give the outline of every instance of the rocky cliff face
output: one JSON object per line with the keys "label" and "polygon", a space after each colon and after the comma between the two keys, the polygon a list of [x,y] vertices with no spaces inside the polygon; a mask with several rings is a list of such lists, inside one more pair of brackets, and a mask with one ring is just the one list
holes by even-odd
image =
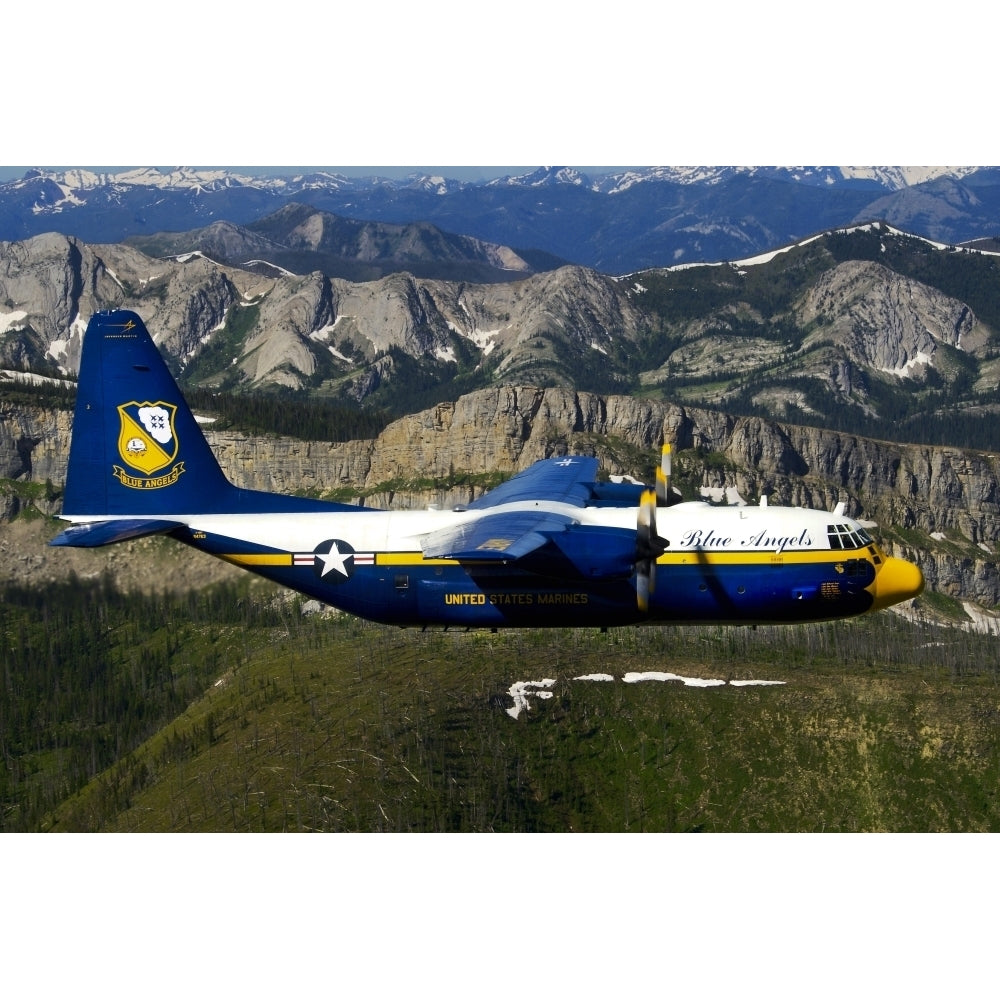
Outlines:
{"label": "rocky cliff face", "polygon": [[569,267],[511,283],[477,284],[419,279],[402,272],[369,282],[352,282],[315,273],[264,276],[236,267],[225,267],[195,253],[157,260],[125,245],[88,246],[72,238],[50,233],[21,243],[0,243],[0,335],[0,368],[41,370],[55,363],[67,374],[76,373],[85,324],[94,311],[127,307],[141,314],[156,342],[181,369],[194,360],[213,335],[223,330],[236,305],[253,306],[258,313],[227,342],[226,376],[238,375],[244,384],[299,389],[316,384],[317,375],[328,380],[328,387],[358,400],[393,374],[384,357],[393,348],[415,359],[442,362],[496,358],[500,376],[531,363],[543,377],[561,371],[551,344],[557,340],[572,357],[601,359],[644,330],[649,322],[616,281],[583,268]]}
{"label": "rocky cliff face", "polygon": [[[130,307],[144,301],[148,307],[140,309],[155,340],[171,358],[187,360],[220,324],[234,303],[261,291],[260,279],[246,272],[225,273],[205,258],[195,256],[183,263],[154,260],[124,245],[92,247],[60,234],[46,234],[20,244],[0,244],[0,309],[4,309],[2,328],[11,331],[31,331],[38,337],[37,355],[21,359],[35,368],[54,363],[68,373],[77,372],[83,334],[91,314],[102,309]],[[23,364],[13,364],[0,353],[0,367],[27,367]],[[10,336],[7,343],[14,345],[18,339]]]}
{"label": "rocky cliff face", "polygon": [[973,342],[972,333],[976,326],[976,318],[965,303],[935,291],[880,264],[868,261],[846,261],[826,272],[808,292],[797,315],[803,326],[819,323],[817,330],[803,343],[806,348],[812,348],[827,342],[838,344],[845,349],[848,361],[859,367],[892,374],[915,375],[917,366],[932,366],[939,343],[973,352],[982,345],[978,338]]}
{"label": "rocky cliff face", "polygon": [[[208,430],[207,437],[229,478],[239,486],[280,492],[353,493],[374,505],[401,508],[466,503],[482,491],[482,485],[446,486],[464,473],[474,476],[521,470],[540,458],[573,452],[599,455],[606,473],[647,477],[661,441],[673,441],[678,451],[677,476],[692,497],[700,487],[734,486],[748,503],[767,493],[773,502],[831,509],[842,500],[851,515],[877,522],[894,552],[912,556],[921,564],[930,588],[993,607],[1000,603],[997,554],[1000,549],[1000,464],[994,455],[955,449],[901,445],[753,418],[734,418],[717,412],[551,388],[505,386],[476,393],[395,421],[376,440],[341,443],[307,442]],[[69,413],[8,408],[0,411],[0,477],[24,482],[63,483],[72,423]],[[8,519],[20,506],[8,496],[4,509]]]}

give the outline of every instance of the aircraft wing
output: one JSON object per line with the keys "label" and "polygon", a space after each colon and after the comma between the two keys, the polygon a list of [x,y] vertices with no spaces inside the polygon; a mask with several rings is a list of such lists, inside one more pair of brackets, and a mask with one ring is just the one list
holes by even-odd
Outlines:
{"label": "aircraft wing", "polygon": [[[468,563],[506,563],[516,561],[527,571],[571,579],[591,579],[627,577],[633,570],[636,549],[635,532],[599,526],[584,526],[570,515],[531,509],[490,512],[467,523],[429,534],[422,542],[424,558],[449,558]],[[485,510],[516,502],[548,501],[583,507],[593,498],[598,462],[597,458],[577,456],[542,460],[469,505],[469,510]]]}
{"label": "aircraft wing", "polygon": [[50,541],[50,546],[97,547],[136,538],[165,533],[175,528],[183,526],[183,522],[165,519],[139,518],[119,518],[91,523],[74,525],[66,529]]}
{"label": "aircraft wing", "polygon": [[446,558],[469,564],[517,562],[525,571],[571,580],[617,579],[629,576],[633,571],[636,558],[636,531],[581,524],[568,515],[527,510],[488,514],[472,522],[429,534],[422,542],[424,558]]}
{"label": "aircraft wing", "polygon": [[446,558],[468,561],[504,562],[522,558],[546,544],[553,535],[564,531],[575,522],[567,516],[543,512],[517,511],[487,515],[471,522],[429,534],[421,543],[424,558]]}
{"label": "aircraft wing", "polygon": [[599,462],[595,457],[573,456],[539,461],[468,505],[469,509],[482,510],[513,502],[541,500],[585,506],[592,493],[592,488],[596,478]]}

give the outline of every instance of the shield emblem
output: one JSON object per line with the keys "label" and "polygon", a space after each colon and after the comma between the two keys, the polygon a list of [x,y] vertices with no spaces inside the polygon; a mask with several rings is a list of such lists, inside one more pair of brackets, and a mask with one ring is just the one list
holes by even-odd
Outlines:
{"label": "shield emblem", "polygon": [[150,475],[166,466],[177,457],[178,445],[174,424],[177,405],[160,401],[139,403],[132,401],[117,407],[120,419],[120,428],[118,440],[119,455],[125,463],[146,475]]}

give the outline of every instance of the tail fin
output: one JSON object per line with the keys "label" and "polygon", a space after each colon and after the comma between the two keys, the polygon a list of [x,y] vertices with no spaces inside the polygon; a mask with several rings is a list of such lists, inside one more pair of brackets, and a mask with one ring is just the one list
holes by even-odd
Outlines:
{"label": "tail fin", "polygon": [[141,318],[132,311],[113,311],[94,314],[84,337],[63,510],[63,515],[154,515],[233,510],[239,492],[225,477]]}

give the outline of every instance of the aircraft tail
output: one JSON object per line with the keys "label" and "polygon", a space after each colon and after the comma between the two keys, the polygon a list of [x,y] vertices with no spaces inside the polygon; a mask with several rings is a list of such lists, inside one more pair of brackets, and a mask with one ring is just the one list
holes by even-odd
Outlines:
{"label": "aircraft tail", "polygon": [[100,545],[174,529],[184,515],[228,513],[293,513],[366,510],[370,508],[239,488],[227,481],[199,426],[140,317],[135,312],[120,310],[94,314],[88,325],[83,344],[77,398],[62,514],[66,519],[99,520],[103,523],[67,529],[51,545]]}
{"label": "aircraft tail", "polygon": [[134,312],[121,310],[97,313],[91,319],[84,338],[63,509],[63,515],[151,515],[232,510],[239,491],[228,482],[141,318]]}

